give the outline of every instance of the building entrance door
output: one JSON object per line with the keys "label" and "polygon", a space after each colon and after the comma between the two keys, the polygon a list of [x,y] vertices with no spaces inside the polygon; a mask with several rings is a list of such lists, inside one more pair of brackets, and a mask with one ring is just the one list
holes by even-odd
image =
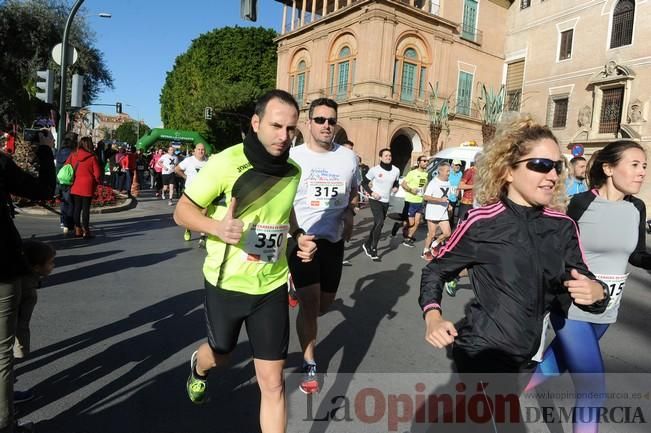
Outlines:
{"label": "building entrance door", "polygon": [[407,135],[399,134],[393,138],[390,145],[390,149],[392,154],[392,164],[400,169],[401,173],[404,174],[409,168],[411,158],[411,154],[413,150],[412,141]]}

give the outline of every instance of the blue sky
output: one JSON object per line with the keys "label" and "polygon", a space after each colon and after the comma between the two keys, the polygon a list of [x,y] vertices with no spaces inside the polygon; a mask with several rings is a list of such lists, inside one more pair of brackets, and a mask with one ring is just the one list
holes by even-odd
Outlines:
{"label": "blue sky", "polygon": [[[258,0],[258,19],[256,24],[240,19],[240,0],[86,0],[80,14],[86,14],[89,25],[96,35],[95,46],[103,52],[105,63],[112,72],[114,80],[114,89],[105,91],[93,102],[111,104],[122,101],[124,111],[133,117],[143,119],[151,128],[161,126],[159,97],[167,72],[171,70],[177,56],[185,52],[193,40],[203,33],[226,26],[260,26],[280,31],[282,20],[282,4],[272,0]],[[112,13],[112,18],[106,19],[95,16],[101,12]],[[97,112],[115,113],[108,107],[97,107]]]}

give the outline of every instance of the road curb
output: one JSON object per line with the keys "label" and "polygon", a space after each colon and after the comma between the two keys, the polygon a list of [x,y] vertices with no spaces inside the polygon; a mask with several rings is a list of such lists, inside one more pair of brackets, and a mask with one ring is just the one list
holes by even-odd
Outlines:
{"label": "road curb", "polygon": [[[95,207],[91,207],[90,212],[92,214],[103,214],[114,213],[129,210],[135,208],[138,202],[134,197],[128,197],[124,203],[115,206]],[[17,209],[16,213],[21,214],[37,216],[45,216],[53,214],[59,214],[59,209],[52,207],[47,207],[39,205],[35,205],[30,207],[22,208]]]}

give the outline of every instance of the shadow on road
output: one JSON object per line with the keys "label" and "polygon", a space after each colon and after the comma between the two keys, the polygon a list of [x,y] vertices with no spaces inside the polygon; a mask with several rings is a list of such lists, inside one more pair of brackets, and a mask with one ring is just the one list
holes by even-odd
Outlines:
{"label": "shadow on road", "polygon": [[59,256],[55,257],[55,269],[66,266],[79,264],[85,262],[92,261],[98,259],[116,254],[122,253],[125,250],[109,250],[100,252],[84,254],[71,254],[64,256]]}
{"label": "shadow on road", "polygon": [[[141,310],[122,320],[35,351],[31,356],[37,360],[19,367],[16,374],[23,374],[71,354],[133,330],[145,327],[139,334],[112,344],[102,351],[73,366],[53,375],[32,388],[37,398],[21,406],[21,416],[29,417],[29,413],[77,393],[119,370],[123,371],[118,378],[95,390],[86,398],[61,412],[56,418],[39,422],[36,428],[49,433],[102,432],[186,432],[201,433],[258,431],[259,395],[248,341],[239,342],[231,356],[231,365],[212,372],[209,381],[210,402],[201,407],[194,406],[186,396],[185,383],[189,373],[189,361],[166,371],[160,371],[159,365],[191,344],[205,339],[206,334],[203,309],[203,290],[196,290],[173,297]],[[145,375],[153,376],[142,383],[134,384]]]}
{"label": "shadow on road", "polygon": [[33,238],[48,243],[57,250],[63,250],[93,246],[123,240],[137,236],[141,237],[150,231],[175,226],[170,213],[162,213],[161,214],[149,215],[123,219],[118,217],[114,220],[102,221],[94,222],[91,216],[91,231],[95,236],[93,239],[87,240],[80,238],[76,238],[71,234],[65,235],[58,233],[45,236],[38,236]]}
{"label": "shadow on road", "polygon": [[[368,275],[358,280],[350,297],[354,302],[353,306],[346,306],[342,299],[337,299],[333,305],[332,309],[343,314],[344,320],[331,331],[317,346],[317,359],[321,371],[329,371],[328,367],[335,354],[342,350],[341,364],[338,369],[338,373],[355,373],[368,351],[374,339],[379,325],[384,319],[393,320],[397,314],[393,309],[400,298],[409,292],[408,280],[412,277],[411,264],[400,264],[397,269],[383,271]],[[320,398],[326,406],[335,396],[329,393],[344,395],[350,384],[351,375],[338,374],[328,394]],[[314,423],[310,433],[325,432],[328,427],[328,422]],[[297,392],[295,386],[288,386],[287,392]],[[318,408],[317,413],[321,412],[324,408]]]}
{"label": "shadow on road", "polygon": [[[190,343],[204,339],[206,334],[202,307],[204,290],[196,290],[170,298],[139,311],[122,320],[34,351],[31,356],[35,360],[17,368],[17,374],[23,375],[63,357],[142,327],[142,332],[117,342],[79,363],[55,374],[33,387],[36,398],[20,407],[22,416],[76,393],[118,370],[123,371],[118,378],[103,386],[78,403],[66,409],[54,419],[40,422],[37,428],[42,431],[67,433],[80,432],[149,432],[170,431],[215,432],[216,421],[220,427],[231,425],[233,431],[255,431],[258,423],[257,418],[259,399],[257,384],[250,382],[253,375],[252,363],[230,370],[225,374],[214,373],[210,381],[214,401],[201,413],[189,401],[185,393],[185,382],[190,368],[186,363],[167,371],[157,372],[161,363],[182,350]],[[233,362],[238,363],[251,357],[248,341],[238,345],[232,356]],[[132,385],[146,374],[154,377],[138,385]]]}
{"label": "shadow on road", "polygon": [[71,282],[94,278],[100,275],[121,272],[129,268],[145,268],[171,259],[184,252],[192,250],[192,248],[182,248],[160,253],[151,253],[128,257],[120,258],[90,265],[67,271],[56,273],[56,272],[47,278],[46,286],[49,287]]}

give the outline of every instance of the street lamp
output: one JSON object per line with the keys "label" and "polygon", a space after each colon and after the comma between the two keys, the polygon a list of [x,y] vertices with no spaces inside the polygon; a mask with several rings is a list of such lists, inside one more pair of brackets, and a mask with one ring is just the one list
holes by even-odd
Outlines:
{"label": "street lamp", "polygon": [[[73,20],[78,10],[81,6],[84,0],[77,0],[73,6],[67,18],[62,38],[61,59],[60,63],[61,67],[60,102],[59,100],[59,126],[57,136],[57,150],[61,148],[66,128],[66,104],[67,82],[67,75],[68,45],[69,31]],[[110,18],[112,15],[108,13],[100,13],[99,16],[105,18]]]}

